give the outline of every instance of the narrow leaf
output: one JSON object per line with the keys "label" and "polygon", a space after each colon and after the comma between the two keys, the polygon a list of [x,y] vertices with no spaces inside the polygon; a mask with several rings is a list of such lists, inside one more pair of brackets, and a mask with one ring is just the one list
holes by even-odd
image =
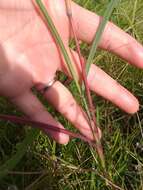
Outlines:
{"label": "narrow leaf", "polygon": [[36,0],[37,5],[38,5],[40,10],[44,17],[47,23],[48,27],[57,43],[57,46],[58,44],[60,48],[66,62],[69,70],[76,84],[77,90],[78,88],[79,93],[81,93],[81,89],[79,83],[78,84],[78,79],[75,69],[74,69],[71,61],[66,49],[64,44],[54,24],[45,7],[41,0]]}
{"label": "narrow leaf", "polygon": [[95,38],[92,45],[88,58],[86,64],[86,71],[88,74],[91,65],[93,61],[96,51],[100,41],[106,25],[108,21],[111,16],[112,13],[114,9],[117,5],[120,0],[111,0],[111,2],[109,3],[107,8],[103,16],[103,18],[101,22],[95,35]]}
{"label": "narrow leaf", "polygon": [[83,135],[78,133],[74,133],[68,130],[60,128],[56,126],[49,124],[36,121],[31,120],[27,118],[17,117],[18,116],[4,115],[0,114],[0,118],[1,120],[10,121],[14,123],[21,124],[26,124],[30,125],[35,128],[39,128],[45,130],[45,128],[48,132],[48,130],[51,131],[62,133],[66,134],[73,138],[78,138],[82,140],[91,144],[93,144],[93,142],[89,139]]}
{"label": "narrow leaf", "polygon": [[[21,144],[20,144],[16,153],[12,158],[7,161],[1,166],[0,167],[0,181],[7,175],[9,171],[13,170],[17,164],[18,164],[25,154],[27,150],[27,148],[31,145],[38,135],[39,134],[39,130],[37,129],[31,129],[31,130]],[[18,116],[4,115],[0,114],[0,118],[1,120],[10,121],[14,123],[21,124],[28,124],[36,128],[46,129],[50,131],[53,131],[63,133],[68,135],[73,138],[78,138],[84,141],[89,143],[90,145],[95,146],[94,142],[91,141],[91,140],[84,136],[83,135],[74,133],[64,129],[62,129],[58,127],[43,123],[35,121],[30,120],[26,118],[16,117]]]}

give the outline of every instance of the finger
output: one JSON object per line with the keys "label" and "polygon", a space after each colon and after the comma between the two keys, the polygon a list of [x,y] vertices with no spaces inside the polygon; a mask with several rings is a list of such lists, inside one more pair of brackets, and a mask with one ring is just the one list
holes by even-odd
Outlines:
{"label": "finger", "polygon": [[108,75],[102,70],[98,67],[94,65],[92,65],[90,70],[88,78],[89,84],[90,89],[95,92],[99,95],[110,101],[126,112],[132,114],[138,111],[139,107],[139,103],[137,99],[126,89],[122,86],[116,81]]}
{"label": "finger", "polygon": [[[87,117],[82,109],[77,103],[68,89],[63,86],[59,81],[56,81],[53,86],[52,86],[45,92],[44,96],[56,109],[59,112],[73,124],[81,133],[90,139],[93,140],[93,136],[89,124],[88,126]],[[101,133],[99,130],[99,135],[101,138]]]}
{"label": "finger", "polygon": [[[126,89],[102,70],[98,67],[97,66],[92,64],[88,75],[88,81],[90,89],[99,95],[110,101],[126,112],[131,114],[137,112],[139,108],[139,104],[137,99]],[[79,59],[77,53],[74,51],[70,51],[72,52],[72,56],[76,62],[77,65],[79,65]]]}
{"label": "finger", "polygon": [[[122,58],[126,60],[135,66],[143,68],[143,49],[142,45],[138,43],[135,39],[116,26],[112,23],[108,22],[104,31],[103,36],[100,43],[100,47],[116,54]],[[81,7],[74,3],[72,3],[73,14],[74,20],[76,24],[76,32],[79,39],[88,43],[92,42],[98,27],[101,20],[101,17],[100,17],[93,13]]]}
{"label": "finger", "polygon": [[[30,119],[41,122],[53,125],[58,127],[63,128],[63,126],[58,122],[47,112],[45,108],[38,99],[37,97],[33,95],[31,91],[28,91],[23,94],[11,100],[11,101],[19,107]],[[47,129],[43,130],[47,133],[54,139],[59,143],[62,144],[67,144],[69,140],[69,136],[65,134],[57,132],[54,131],[54,132]]]}

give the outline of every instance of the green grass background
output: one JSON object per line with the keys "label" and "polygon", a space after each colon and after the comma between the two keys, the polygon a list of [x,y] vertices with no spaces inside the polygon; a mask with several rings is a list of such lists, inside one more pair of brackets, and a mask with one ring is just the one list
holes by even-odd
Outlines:
{"label": "green grass background", "polygon": [[[110,103],[97,96],[93,95],[94,102],[97,108],[97,119],[103,132],[103,144],[105,153],[107,172],[112,182],[123,189],[132,190],[143,190],[143,121],[143,71],[131,66],[126,62],[115,56],[102,50],[98,50],[94,62],[98,65],[114,78],[132,92],[133,92],[140,102],[140,111],[133,116],[126,114]],[[72,140],[67,146],[58,145],[41,132],[40,131],[38,136],[32,145],[28,147],[26,154],[14,169],[5,178],[0,181],[0,190],[14,190],[18,189],[35,190],[57,190],[55,189],[64,190],[89,190],[108,190],[112,189],[102,177],[100,167],[95,152],[86,144],[77,139]],[[136,38],[139,42],[143,43],[143,0],[122,0],[117,8],[112,15],[111,20],[124,30]],[[29,133],[31,129],[24,126],[19,126],[9,122],[4,122],[0,121],[0,167],[8,160],[12,158],[23,140]],[[109,1],[107,0],[77,0],[76,2],[89,9],[101,15],[102,16]],[[22,115],[19,111],[4,98],[0,98],[0,113]],[[42,100],[49,111],[68,129],[73,129],[71,124],[51,108],[50,105]],[[81,49],[85,57],[87,57],[90,49],[86,44],[82,44]],[[77,95],[74,84],[69,87],[74,94]],[[14,170],[20,172],[19,174],[14,174]],[[37,170],[40,174],[34,174]],[[25,172],[32,172],[30,173],[23,173]]]}

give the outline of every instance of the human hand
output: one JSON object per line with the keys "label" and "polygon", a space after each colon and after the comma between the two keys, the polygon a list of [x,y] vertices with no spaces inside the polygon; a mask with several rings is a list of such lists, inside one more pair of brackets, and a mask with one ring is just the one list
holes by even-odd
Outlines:
{"label": "human hand", "polygon": [[[52,37],[45,24],[35,9],[34,6],[30,0],[12,0],[9,2],[5,0],[1,0],[0,5],[0,89],[0,95],[7,97],[16,105],[28,116],[32,119],[58,126],[62,128],[64,127],[59,123],[48,113],[46,109],[34,94],[32,93],[31,88],[34,87],[38,89],[40,85],[44,87],[50,80],[54,78],[56,71],[59,70],[68,75],[66,65]],[[90,89],[99,95],[109,100],[128,113],[133,113],[137,111],[139,107],[138,100],[129,92],[98,67],[96,65],[92,65],[88,76],[88,80]],[[83,111],[74,99],[71,93],[57,80],[45,93],[44,95],[48,102],[49,102],[82,133],[92,139],[92,135]],[[143,47],[133,38],[111,23],[108,23],[101,41],[100,47],[104,49],[112,52],[118,55],[132,64],[139,67],[143,68]],[[80,66],[77,53],[69,48],[68,44],[71,37],[69,26],[69,21],[66,14],[65,1],[63,0],[45,0],[47,9],[53,20],[58,30],[80,78]],[[76,33],[79,39],[88,43],[91,43],[93,39],[99,23],[100,19],[97,15],[86,10],[74,3],[72,3],[73,16],[76,27]],[[58,142],[63,144],[68,142],[69,138],[68,135],[56,132],[50,132],[51,137],[55,139]]]}

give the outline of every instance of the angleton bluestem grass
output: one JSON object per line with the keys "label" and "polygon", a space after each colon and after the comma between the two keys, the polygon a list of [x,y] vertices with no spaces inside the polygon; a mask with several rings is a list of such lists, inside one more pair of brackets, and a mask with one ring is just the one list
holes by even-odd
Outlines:
{"label": "angleton bluestem grass", "polygon": [[[92,63],[93,58],[95,54],[95,52],[98,46],[99,40],[100,42],[100,37],[108,20],[113,8],[114,8],[115,4],[119,1],[111,1],[111,2],[107,10],[108,10],[108,15],[106,10],[105,14],[106,12],[105,16],[104,16],[100,26],[99,27],[99,28],[95,36],[95,40],[91,49],[92,49],[91,54],[90,52],[89,57],[87,61],[86,68],[87,70],[86,71],[87,73],[90,67],[91,62]],[[66,58],[68,65],[69,63],[69,69],[74,79],[77,86],[79,92],[81,93],[82,91],[81,87],[79,85],[77,78],[77,76],[76,76],[74,71],[70,65],[71,63],[68,58],[68,54],[65,52],[64,52],[65,50],[63,46],[64,45],[61,45],[61,49],[63,49],[63,51],[65,54],[65,60]],[[70,0],[68,1],[69,5],[68,16],[71,16],[69,17],[71,20],[72,11],[70,9]],[[79,44],[77,43],[76,42],[77,46],[77,49],[79,49],[78,51],[79,55],[79,58],[81,58]],[[74,31],[74,24],[75,23],[71,22],[73,26],[71,26],[73,31]],[[86,88],[85,81],[84,82],[84,86],[85,84],[84,88]],[[83,70],[83,74],[85,70],[85,69],[84,67]],[[88,108],[88,110],[91,110],[91,108]],[[77,40],[76,37],[75,35],[75,40]],[[81,65],[82,63],[82,58],[81,60]],[[78,136],[74,136],[77,138],[78,138]],[[94,120],[93,117],[92,119]],[[83,96],[82,94],[81,96]],[[83,138],[82,140],[84,140]],[[38,123],[37,124],[38,126]],[[18,157],[17,158],[18,160]]]}
{"label": "angleton bluestem grass", "polygon": [[[74,80],[78,91],[82,101],[85,107],[90,124],[89,122],[90,127],[91,125],[91,130],[95,139],[95,143],[98,154],[101,161],[102,167],[105,168],[105,163],[104,159],[102,146],[99,139],[97,126],[95,124],[96,121],[95,120],[94,113],[89,109],[93,108],[92,102],[88,85],[87,86],[87,81],[85,73],[85,69],[83,65],[83,62],[81,57],[80,50],[76,36],[74,28],[74,23],[72,19],[72,12],[70,9],[70,1],[66,2],[67,6],[67,10],[71,11],[68,14],[76,42],[77,47],[78,49],[79,57],[81,62],[82,68],[82,73],[87,94],[88,104],[85,97],[81,90],[81,86],[79,86],[78,79],[78,78],[74,69],[71,61],[69,57],[65,47],[62,41],[60,36],[57,31],[57,30],[45,7],[45,6],[41,0],[36,0],[37,5],[38,5],[41,12],[47,23],[48,27],[60,48],[63,55],[66,63],[70,72],[71,72],[71,76],[72,76]],[[92,121],[93,119],[94,124],[93,126]],[[89,102],[90,108],[88,105]]]}
{"label": "angleton bluestem grass", "polygon": [[[62,52],[68,67],[74,80],[80,96],[81,96],[86,109],[87,115],[89,119],[89,124],[95,140],[96,146],[97,151],[101,162],[102,167],[105,168],[105,162],[103,152],[103,150],[98,133],[98,130],[96,125],[96,121],[94,113],[94,109],[87,80],[86,71],[81,54],[79,45],[75,30],[74,22],[72,17],[71,2],[70,0],[66,0],[65,2],[67,7],[67,14],[69,18],[71,29],[74,35],[74,37],[76,44],[77,50],[79,57],[81,65],[82,71],[82,76],[84,87],[86,90],[86,94],[88,102],[88,104],[85,97],[84,96],[84,91],[82,94],[81,88],[79,85],[78,81],[78,77],[76,76],[76,72],[75,72],[65,47],[52,21],[44,5],[41,0],[36,0],[36,2],[47,23],[48,27],[50,30],[61,50],[61,52]],[[86,66],[89,70],[92,61],[93,59],[93,55],[95,54],[96,48],[100,40],[103,31],[105,26],[108,19],[111,14],[114,7],[117,3],[117,1],[113,0],[109,5],[106,12],[105,13],[105,18],[99,27],[99,29],[92,46],[88,61]],[[87,72],[88,74],[88,69]]]}
{"label": "angleton bluestem grass", "polygon": [[10,121],[14,123],[21,124],[27,124],[33,126],[34,128],[38,128],[44,130],[46,129],[48,131],[52,131],[61,133],[66,134],[70,136],[70,138],[78,138],[86,142],[87,142],[93,146],[94,146],[94,144],[91,140],[84,136],[80,134],[71,132],[65,129],[63,129],[59,128],[59,127],[44,123],[31,120],[27,118],[8,115],[4,115],[0,114],[0,118],[1,120]]}
{"label": "angleton bluestem grass", "polygon": [[88,74],[91,65],[93,61],[96,51],[100,42],[101,37],[104,31],[106,25],[109,20],[112,13],[115,7],[116,7],[120,0],[111,0],[109,4],[108,5],[107,9],[106,9],[104,14],[102,18],[102,20],[95,35],[94,41],[93,41],[91,49],[89,53],[89,54],[86,64],[86,71]]}
{"label": "angleton bluestem grass", "polygon": [[[84,64],[80,50],[80,46],[76,35],[74,23],[72,16],[71,1],[69,0],[65,0],[65,2],[67,6],[67,15],[68,15],[71,28],[72,32],[73,32],[80,61],[82,70],[82,76],[84,87],[82,89],[78,81],[78,77],[72,65],[72,63],[61,39],[60,36],[57,31],[44,5],[41,0],[36,0],[37,5],[38,5],[40,10],[44,17],[52,34],[60,48],[63,55],[66,63],[71,74],[75,82],[78,91],[80,96],[82,97],[82,101],[86,111],[89,120],[89,124],[95,140],[95,144],[94,144],[98,153],[101,163],[102,166],[105,170],[105,162],[104,158],[103,149],[100,140],[96,123],[96,120],[94,111],[94,107],[92,101],[88,84],[87,79],[87,74],[94,56],[103,31],[107,21],[110,16],[113,9],[117,1],[111,1],[106,12],[105,13],[105,17],[103,17],[103,21],[99,27],[99,28],[96,35],[86,65]],[[20,123],[26,123],[26,122],[32,125],[35,124],[34,126],[39,126],[39,128],[44,128],[45,126],[50,130],[54,130],[48,125],[44,124],[28,120],[24,119],[23,120],[19,118],[15,117],[9,117],[11,116],[6,117],[1,115],[1,119],[10,120],[14,122]],[[93,142],[92,142],[85,137],[79,134],[75,134],[70,132],[66,130],[62,130],[55,127],[55,131],[63,132],[64,133],[68,134],[72,137],[77,138],[79,138],[93,145]]]}
{"label": "angleton bluestem grass", "polygon": [[[90,91],[88,84],[86,72],[86,69],[84,61],[81,54],[79,41],[78,40],[75,29],[75,25],[72,14],[71,1],[72,0],[64,0],[66,1],[67,13],[68,18],[69,16],[70,27],[71,25],[71,30],[73,34],[76,46],[76,47],[80,62],[82,71],[81,70],[82,76],[82,84],[84,85],[84,89],[82,91],[82,97],[86,95],[87,102],[88,107],[86,107],[86,112],[88,116],[89,120],[89,122],[88,122],[94,138],[96,145],[96,149],[100,159],[102,167],[105,169],[105,162],[104,158],[103,149],[101,144],[99,135],[96,121],[94,107],[93,105],[91,96]],[[85,93],[84,91],[85,88]]]}

